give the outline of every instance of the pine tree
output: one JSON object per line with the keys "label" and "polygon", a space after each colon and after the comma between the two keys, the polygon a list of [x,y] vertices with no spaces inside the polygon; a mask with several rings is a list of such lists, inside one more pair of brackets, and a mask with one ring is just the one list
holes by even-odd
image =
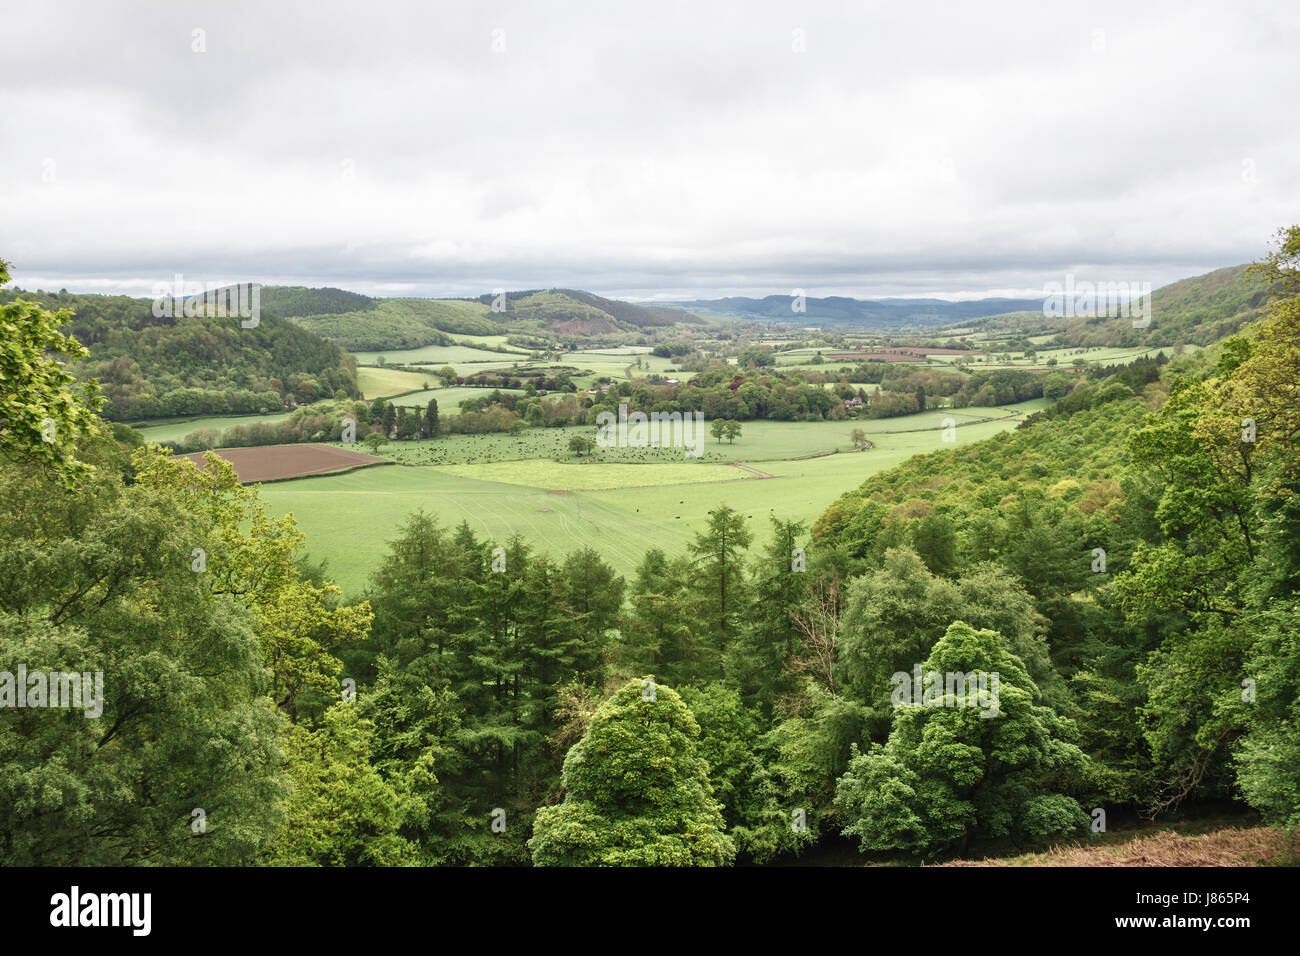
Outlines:
{"label": "pine tree", "polygon": [[744,601],[742,552],[751,544],[752,536],[745,526],[744,516],[724,505],[709,513],[707,530],[696,535],[689,549],[702,573],[702,582],[706,603],[709,607],[717,648],[722,651],[734,629],[733,618]]}
{"label": "pine tree", "polygon": [[749,590],[753,595],[753,602],[740,637],[728,654],[727,671],[730,680],[740,686],[748,703],[761,705],[768,713],[778,692],[792,693],[794,659],[802,649],[792,612],[799,608],[807,589],[806,555],[798,546],[806,529],[802,523],[785,521],[772,517],[773,537],[755,566],[755,575]]}
{"label": "pine tree", "polygon": [[422,429],[421,433],[424,438],[433,438],[437,435],[439,424],[439,414],[438,403],[436,399],[430,399],[427,405],[425,414],[422,421]]}

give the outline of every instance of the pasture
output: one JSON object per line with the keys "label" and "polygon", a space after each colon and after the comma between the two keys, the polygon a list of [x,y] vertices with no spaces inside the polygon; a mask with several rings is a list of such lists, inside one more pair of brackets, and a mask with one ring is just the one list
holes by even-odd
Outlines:
{"label": "pasture", "polygon": [[[746,515],[758,549],[770,538],[770,515],[812,523],[836,497],[875,473],[917,454],[948,447],[942,440],[943,418],[956,419],[955,444],[965,444],[1011,428],[1043,402],[996,408],[940,410],[902,418],[859,422],[745,422],[742,437],[732,444],[707,439],[702,460],[684,461],[682,449],[597,448],[593,456],[578,458],[567,450],[569,436],[594,434],[594,429],[529,429],[517,435],[448,435],[432,441],[392,442],[378,453],[400,465],[268,484],[260,491],[276,515],[292,511],[305,532],[311,557],[328,561],[329,573],[347,593],[359,593],[408,514],[421,507],[448,526],[466,520],[479,536],[500,542],[517,533],[539,550],[559,557],[587,544],[598,547],[620,574],[630,574],[649,546],[679,553],[706,524],[709,511],[724,503]],[[876,447],[862,452],[850,452],[849,432],[861,426]],[[731,461],[748,462],[748,470],[725,464]]]}
{"label": "pasture", "polygon": [[381,357],[386,365],[430,365],[440,368],[445,365],[489,363],[501,363],[506,364],[527,359],[529,353],[513,350],[506,353],[477,348],[465,345],[428,345],[420,348],[354,352],[358,365],[378,365]]}
{"label": "pasture", "polygon": [[440,382],[432,368],[428,373],[409,372],[391,368],[383,368],[371,366],[360,366],[357,370],[358,385],[365,399],[369,401],[379,397],[390,397],[423,388],[426,384],[431,388],[439,387]]}
{"label": "pasture", "polygon": [[[430,399],[438,400],[440,415],[458,414],[462,400],[473,398],[485,398],[495,390],[488,388],[461,386],[430,388],[395,396],[389,400],[391,405],[398,406],[424,408]],[[503,394],[523,394],[523,389],[495,389]]]}
{"label": "pasture", "polygon": [[264,415],[197,416],[178,420],[171,420],[159,424],[143,426],[135,426],[147,442],[179,441],[196,430],[214,430],[220,432],[236,426],[257,423],[273,423],[288,418],[291,412],[285,411]]}

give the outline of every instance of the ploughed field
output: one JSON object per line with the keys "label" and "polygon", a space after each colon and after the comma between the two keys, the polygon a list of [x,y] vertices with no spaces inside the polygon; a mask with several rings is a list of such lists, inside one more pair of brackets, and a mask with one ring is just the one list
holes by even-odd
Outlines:
{"label": "ploughed field", "polygon": [[[391,464],[390,460],[360,453],[336,446],[321,444],[289,444],[225,449],[216,452],[233,465],[241,483],[260,482],[327,474],[373,465]],[[184,456],[203,467],[203,453],[194,453]]]}

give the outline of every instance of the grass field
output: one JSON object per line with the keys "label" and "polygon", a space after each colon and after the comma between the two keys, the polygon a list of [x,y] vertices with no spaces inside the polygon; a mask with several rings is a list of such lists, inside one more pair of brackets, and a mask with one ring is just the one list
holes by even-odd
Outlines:
{"label": "grass field", "polygon": [[[854,388],[855,392],[860,388],[868,394],[873,394],[881,389],[880,383],[854,383],[850,381]],[[839,381],[824,383],[824,388],[830,389],[838,387]]]}
{"label": "grass field", "polygon": [[[734,442],[718,441],[706,434],[702,447],[701,462],[768,461],[851,449],[850,433],[860,427],[878,447],[886,447],[880,436],[920,432],[906,443],[915,444],[917,451],[933,448],[945,418],[952,418],[963,441],[983,426],[969,424],[982,418],[1013,419],[1012,425],[1026,415],[1051,404],[1040,399],[1014,405],[940,410],[891,419],[833,422],[796,422],[744,421],[742,436]],[[572,436],[593,437],[594,427],[561,428],[529,428],[517,434],[452,435],[430,440],[388,443],[379,453],[396,461],[414,464],[453,464],[540,459],[578,461],[567,445]],[[596,448],[594,461],[650,463],[657,462],[681,462],[685,456],[682,448]],[[443,394],[482,391],[475,389],[446,389],[433,393],[443,410]],[[427,396],[409,396],[427,401]]]}
{"label": "grass field", "polygon": [[471,347],[503,347],[518,350],[516,346],[509,345],[507,341],[509,336],[505,334],[461,336],[454,339],[455,344]]}
{"label": "grass field", "polygon": [[360,592],[408,515],[420,508],[436,516],[441,524],[452,527],[464,519],[481,538],[502,542],[516,533],[544,552],[561,556],[586,545],[594,545],[623,574],[629,573],[651,542],[672,552],[684,547],[689,537],[685,529],[663,528],[663,522],[637,516],[582,493],[563,494],[512,484],[483,481],[442,473],[436,468],[399,466],[359,470],[345,475],[305,479],[262,486],[261,492],[275,514],[293,513],[307,537],[308,551],[314,559],[326,558],[329,574],[348,594]]}
{"label": "grass field", "polygon": [[[453,386],[445,388],[440,387],[417,391],[397,396],[391,399],[390,403],[395,406],[416,407],[424,408],[431,398],[438,400],[440,415],[458,414],[461,401],[468,398],[486,398],[494,389],[462,386]],[[498,389],[504,394],[523,394],[523,389]]]}
{"label": "grass field", "polygon": [[210,429],[221,431],[236,426],[259,422],[270,423],[286,419],[292,413],[287,411],[265,415],[240,415],[196,417],[179,421],[141,427],[136,428],[148,442],[178,441],[195,431],[201,429]]}
{"label": "grass field", "polygon": [[653,351],[651,346],[619,346],[596,349],[582,349],[568,354],[572,356],[585,355],[605,355],[617,357],[633,357],[629,360],[634,361],[636,355],[648,355]]}
{"label": "grass field", "polygon": [[358,384],[365,399],[370,400],[379,397],[389,397],[422,388],[427,383],[432,389],[440,384],[432,369],[428,374],[402,371],[397,369],[362,366],[357,369]]}
{"label": "grass field", "polygon": [[598,461],[588,463],[576,462],[570,463],[545,460],[524,460],[505,462],[434,466],[441,473],[476,479],[551,490],[599,490],[757,479],[752,473],[729,465],[694,462],[643,464],[623,464]]}
{"label": "grass field", "polygon": [[[982,356],[978,356],[976,361],[967,366],[971,371],[985,371],[1010,368],[1045,368],[1047,361],[1054,358],[1060,368],[1069,369],[1076,359],[1082,359],[1092,365],[1110,365],[1128,363],[1140,357],[1153,357],[1163,351],[1168,358],[1174,357],[1173,347],[1142,348],[1098,347],[1039,350],[1032,361],[1025,359],[1021,353],[1015,350],[1009,351],[1013,358],[1009,361],[1002,361],[997,357],[1005,351],[994,344],[990,346],[993,361],[985,363]],[[928,364],[932,366],[951,365],[963,356],[934,354],[930,356]],[[1200,346],[1186,345],[1184,351],[1194,351]],[[1035,339],[1052,338],[1039,336]]]}
{"label": "grass field", "polygon": [[[839,494],[856,487],[867,477],[917,454],[941,449],[944,417],[967,423],[954,430],[959,445],[1012,428],[1042,401],[990,409],[941,410],[902,418],[863,422],[746,422],[743,437],[733,445],[707,440],[702,461],[684,462],[682,449],[597,449],[594,458],[575,459],[566,447],[572,434],[592,435],[593,429],[530,429],[517,435],[448,436],[432,441],[389,443],[379,453],[405,465],[265,485],[261,492],[275,513],[293,512],[306,534],[310,555],[328,560],[330,574],[348,594],[360,591],[408,514],[421,507],[449,526],[466,519],[480,536],[501,542],[516,532],[538,549],[559,557],[583,545],[595,545],[620,574],[630,574],[649,546],[679,553],[705,525],[709,511],[724,503],[746,515],[758,549],[770,537],[769,515],[812,523]],[[876,448],[856,453],[846,451],[852,427],[863,427]],[[751,471],[721,464],[733,460],[750,462]],[[784,460],[837,449],[842,452],[798,460]]]}
{"label": "grass field", "polygon": [[438,367],[460,363],[503,362],[524,361],[528,355],[523,351],[504,353],[462,345],[430,345],[419,348],[378,351],[353,352],[359,365],[376,365],[381,357],[386,365],[432,365]]}

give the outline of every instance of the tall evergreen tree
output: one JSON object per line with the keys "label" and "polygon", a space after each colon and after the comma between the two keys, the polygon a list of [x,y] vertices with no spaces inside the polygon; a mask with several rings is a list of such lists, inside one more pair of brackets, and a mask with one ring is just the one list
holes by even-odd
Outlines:
{"label": "tall evergreen tree", "polygon": [[699,622],[712,634],[715,654],[723,652],[735,628],[735,620],[745,602],[743,554],[752,541],[752,535],[746,527],[744,516],[724,504],[709,513],[709,520],[705,531],[696,534],[689,547],[700,575],[700,586],[709,620]]}
{"label": "tall evergreen tree", "polygon": [[425,413],[422,420],[422,428],[421,433],[423,438],[433,438],[437,436],[439,424],[439,411],[437,399],[430,399],[426,407]]}

